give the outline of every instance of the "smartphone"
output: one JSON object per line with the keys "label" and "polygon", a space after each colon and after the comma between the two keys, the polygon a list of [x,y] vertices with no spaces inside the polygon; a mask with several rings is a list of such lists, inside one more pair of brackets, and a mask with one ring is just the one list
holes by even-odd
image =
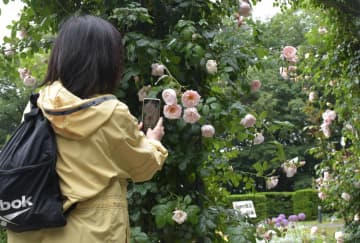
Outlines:
{"label": "smartphone", "polygon": [[161,104],[160,99],[152,98],[144,98],[143,102],[142,111],[142,119],[143,127],[142,129],[145,134],[148,129],[149,128],[154,128],[156,125],[160,117],[160,108]]}

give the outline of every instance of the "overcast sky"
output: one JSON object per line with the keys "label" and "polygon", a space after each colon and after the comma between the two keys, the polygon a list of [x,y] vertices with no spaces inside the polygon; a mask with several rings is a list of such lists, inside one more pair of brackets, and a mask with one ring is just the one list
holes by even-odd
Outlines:
{"label": "overcast sky", "polygon": [[[2,41],[3,37],[10,34],[10,31],[6,29],[6,26],[10,24],[12,20],[17,20],[19,17],[19,12],[22,8],[23,7],[23,3],[19,0],[14,0],[16,1],[9,1],[9,3],[5,5],[1,0],[0,3],[1,12],[0,19],[0,43],[2,43]],[[266,20],[270,18],[280,11],[280,9],[279,8],[275,8],[272,6],[273,0],[263,0],[254,7],[252,15],[254,19]]]}

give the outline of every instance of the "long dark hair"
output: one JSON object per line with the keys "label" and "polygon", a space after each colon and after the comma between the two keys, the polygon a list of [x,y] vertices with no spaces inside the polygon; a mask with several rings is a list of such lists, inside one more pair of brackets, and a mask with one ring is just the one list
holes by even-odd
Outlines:
{"label": "long dark hair", "polygon": [[71,92],[77,96],[83,98],[88,98],[96,94],[114,93],[122,73],[123,63],[123,51],[121,35],[115,27],[104,19],[94,16],[86,15],[84,16],[73,16],[64,22],[56,39],[51,53],[47,72],[43,84],[48,84],[58,80]]}

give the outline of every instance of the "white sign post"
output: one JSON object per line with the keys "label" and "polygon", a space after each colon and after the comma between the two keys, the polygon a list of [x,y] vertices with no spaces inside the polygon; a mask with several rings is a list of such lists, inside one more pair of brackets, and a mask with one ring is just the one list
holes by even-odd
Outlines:
{"label": "white sign post", "polygon": [[257,218],[256,213],[253,202],[251,200],[247,200],[245,201],[235,201],[232,203],[235,210],[239,211],[241,215],[244,215],[249,217],[250,218]]}

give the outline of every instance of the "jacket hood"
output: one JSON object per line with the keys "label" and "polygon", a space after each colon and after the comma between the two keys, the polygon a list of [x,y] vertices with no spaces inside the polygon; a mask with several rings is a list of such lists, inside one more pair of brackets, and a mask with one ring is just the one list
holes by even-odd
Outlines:
{"label": "jacket hood", "polygon": [[[43,112],[45,117],[51,122],[53,128],[58,135],[75,139],[82,139],[89,136],[110,119],[111,116],[116,107],[118,100],[112,95],[104,95],[98,96],[88,99],[82,99],[74,95],[63,86],[60,81],[55,81],[55,82],[45,87],[39,91],[39,97],[37,103],[40,108]],[[110,100],[106,100],[96,105],[85,105],[102,97],[111,99]]]}

